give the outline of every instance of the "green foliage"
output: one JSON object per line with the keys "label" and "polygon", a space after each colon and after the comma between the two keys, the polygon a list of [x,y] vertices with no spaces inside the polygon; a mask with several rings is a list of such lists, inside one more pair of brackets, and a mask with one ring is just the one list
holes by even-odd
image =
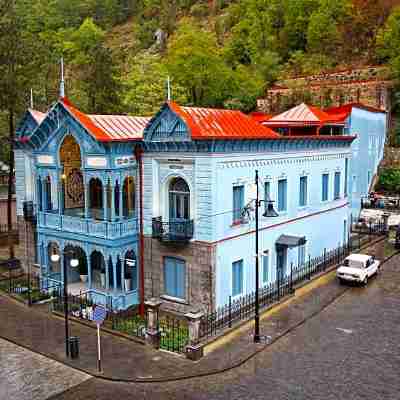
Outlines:
{"label": "green foliage", "polygon": [[380,173],[376,188],[377,191],[386,191],[392,193],[396,193],[396,194],[400,193],[400,169],[394,168],[387,168]]}
{"label": "green foliage", "polygon": [[[147,54],[141,54],[130,60],[131,69],[125,80],[125,94],[123,99],[124,109],[129,113],[135,115],[154,115],[167,98],[167,84],[168,72],[166,67],[162,62],[161,57],[157,55]],[[179,103],[185,104],[187,100],[186,90],[173,79],[171,82],[171,90],[173,100]]]}

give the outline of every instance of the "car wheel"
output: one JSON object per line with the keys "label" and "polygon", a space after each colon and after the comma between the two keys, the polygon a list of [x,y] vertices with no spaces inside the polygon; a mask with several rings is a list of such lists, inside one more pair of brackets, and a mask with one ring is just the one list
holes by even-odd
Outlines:
{"label": "car wheel", "polygon": [[362,283],[363,283],[364,286],[366,286],[368,282],[368,276],[366,275]]}
{"label": "car wheel", "polygon": [[342,285],[344,283],[342,279],[340,278],[338,278],[339,284]]}

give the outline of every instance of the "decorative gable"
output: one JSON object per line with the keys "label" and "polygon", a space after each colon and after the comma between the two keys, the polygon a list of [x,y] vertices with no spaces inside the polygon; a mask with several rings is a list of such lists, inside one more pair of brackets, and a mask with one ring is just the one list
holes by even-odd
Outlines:
{"label": "decorative gable", "polygon": [[185,122],[172,111],[168,104],[165,104],[157,114],[150,121],[144,131],[144,142],[174,142],[191,141],[189,130]]}
{"label": "decorative gable", "polygon": [[36,129],[39,124],[39,122],[33,117],[32,113],[29,109],[23,117],[17,127],[16,132],[16,137],[19,138],[23,137],[28,136]]}

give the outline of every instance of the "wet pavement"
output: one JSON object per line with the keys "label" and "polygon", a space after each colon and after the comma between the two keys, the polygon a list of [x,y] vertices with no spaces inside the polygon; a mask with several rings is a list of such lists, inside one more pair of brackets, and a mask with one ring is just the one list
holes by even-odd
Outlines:
{"label": "wet pavement", "polygon": [[[325,286],[325,291],[341,291],[336,298],[318,313],[301,324],[273,344],[239,367],[216,375],[160,384],[156,383],[120,383],[106,382],[96,378],[91,379],[53,398],[58,400],[105,399],[124,396],[135,399],[275,399],[296,399],[395,400],[399,398],[400,388],[400,323],[400,257],[397,256],[385,264],[384,271],[376,278],[370,280],[367,287],[340,287],[336,281],[332,281]],[[225,354],[220,357],[230,358],[233,352],[226,348]],[[304,313],[306,307],[297,307],[298,313]]]}
{"label": "wet pavement", "polygon": [[43,400],[58,393],[63,392],[72,386],[80,383],[90,378],[89,375],[79,372],[62,364],[15,345],[0,338],[0,400],[7,400],[11,399],[18,400]]}

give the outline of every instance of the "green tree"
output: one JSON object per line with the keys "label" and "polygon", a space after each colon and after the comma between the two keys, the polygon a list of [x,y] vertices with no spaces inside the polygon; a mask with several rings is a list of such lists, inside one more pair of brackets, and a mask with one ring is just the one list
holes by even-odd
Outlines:
{"label": "green tree", "polygon": [[176,32],[172,37],[169,43],[167,51],[167,67],[170,74],[176,82],[188,90],[188,101],[193,105],[214,106],[220,106],[227,97],[230,89],[230,84],[231,71],[227,66],[224,61],[221,50],[218,46],[216,37],[214,33],[204,31],[197,25],[185,19],[181,24]]}
{"label": "green tree", "polygon": [[96,113],[105,113],[118,112],[120,109],[120,90],[121,88],[117,70],[113,62],[110,50],[104,46],[105,32],[95,24],[93,20],[88,18],[82,24],[77,30],[72,32],[68,31],[64,32],[65,36],[71,39],[64,42],[64,49],[72,64],[74,72],[76,87],[81,90],[86,98],[86,108],[89,112]]}
{"label": "green tree", "polygon": [[[125,86],[124,96],[123,100],[124,110],[134,115],[154,115],[167,98],[167,86],[168,72],[166,67],[163,63],[161,57],[157,55],[145,54],[141,54],[130,60],[131,68],[127,77],[124,82]],[[187,103],[187,97],[185,89],[173,80],[171,83],[171,89],[172,99],[178,103],[183,104]]]}

